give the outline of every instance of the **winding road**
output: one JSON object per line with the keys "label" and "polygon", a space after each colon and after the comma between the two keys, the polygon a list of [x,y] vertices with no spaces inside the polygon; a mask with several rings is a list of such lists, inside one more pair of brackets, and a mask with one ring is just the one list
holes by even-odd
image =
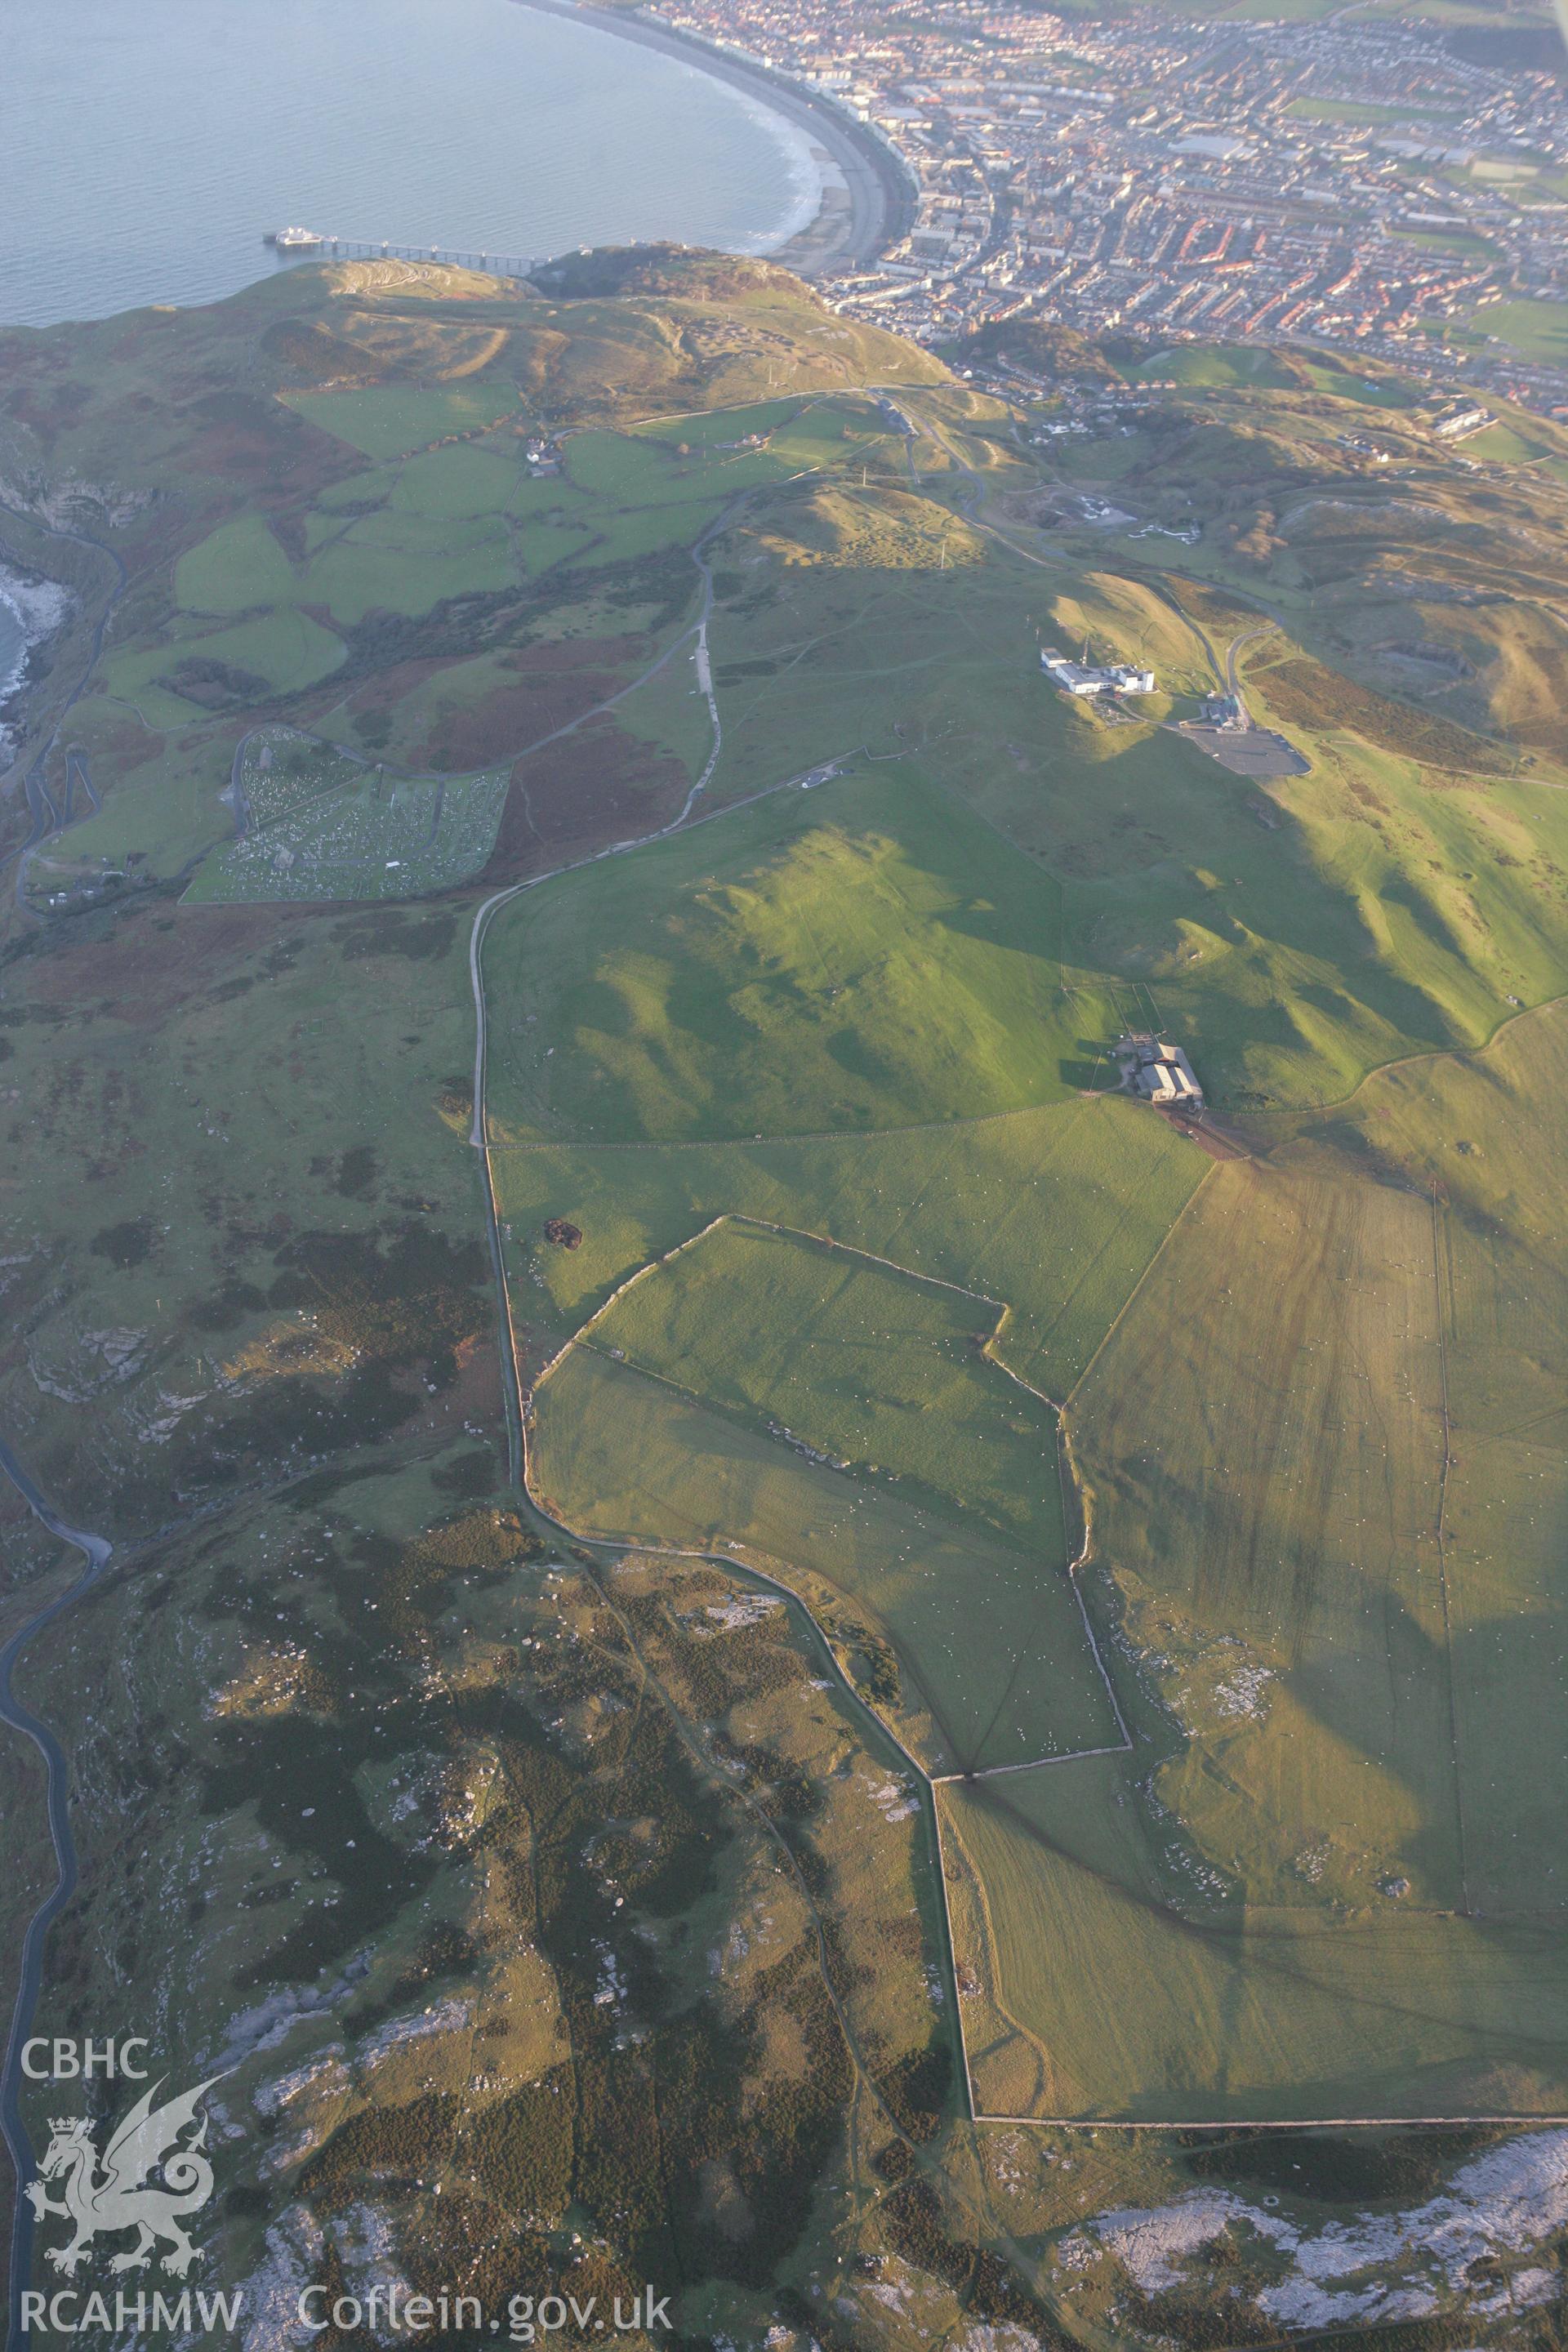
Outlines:
{"label": "winding road", "polygon": [[712,743],[705,764],[673,821],[650,834],[624,841],[502,888],[478,908],[470,936],[469,970],[476,1020],[471,1144],[487,1150],[484,1104],[488,1039],[481,969],[483,938],[495,911],[519,894],[588,865],[667,837],[689,822],[697,801],[710,782],[722,748],[722,726],[713,689],[708,633],[715,598],[713,574],[705,551],[711,540],[731,520],[746,500],[744,493],[723,509],[692,545],[691,557],[703,584],[697,617],[637,677],[601,702],[533,742],[514,756],[514,764],[563,738],[625,700],[666,667],[684,646],[694,639],[698,681],[708,705]]}
{"label": "winding road", "polygon": [[1237,667],[1237,656],[1246,646],[1270,635],[1277,625],[1271,622],[1242,633],[1230,643],[1226,657],[1226,676],[1228,690],[1235,703],[1243,729],[1251,730],[1255,724],[1246,703],[1239,679]]}
{"label": "winding road", "polygon": [[79,1863],[68,1815],[69,1764],[60,1744],[47,1726],[15,1696],[12,1678],[19,1658],[37,1635],[59,1618],[97,1581],[110,1559],[111,1547],[105,1538],[68,1526],[53,1509],[10,1447],[0,1438],[0,1471],[51,1534],[83,1556],[86,1565],[73,1582],[28,1619],[0,1649],[0,1719],[30,1740],[45,1760],[47,1817],[57,1871],[55,1885],[28,1922],[22,1946],[18,1979],[0,2083],[0,2126],[18,2185],[14,2210],[10,2253],[9,2352],[28,2345],[29,2332],[21,2320],[21,2294],[29,2281],[35,2216],[20,2188],[36,2171],[32,2145],[20,2110],[21,2055],[32,2029],[41,1983],[44,1947],[49,1929],[75,1891],[79,1878]]}

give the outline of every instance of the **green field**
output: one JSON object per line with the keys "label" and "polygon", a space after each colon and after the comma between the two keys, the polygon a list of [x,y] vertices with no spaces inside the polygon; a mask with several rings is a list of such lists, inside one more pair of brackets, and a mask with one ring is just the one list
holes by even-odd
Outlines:
{"label": "green field", "polygon": [[1395,226],[1391,233],[1421,251],[1454,254],[1478,260],[1495,262],[1500,257],[1498,247],[1479,235],[1461,227],[1422,230]]}
{"label": "green field", "polygon": [[[565,878],[498,917],[486,953],[492,1007],[491,1129],[497,1139],[662,1140],[942,1121],[1062,1098],[1090,1079],[1108,1030],[1109,1004],[1062,995],[1059,891],[965,814],[905,774],[893,782],[872,776],[777,795],[719,825]],[[546,1037],[568,1047],[548,1055]]]}
{"label": "green field", "polygon": [[[232,748],[220,732],[194,726],[171,738],[153,738],[145,763],[136,771],[134,789],[122,788],[106,796],[102,809],[72,825],[63,842],[49,854],[52,864],[126,870],[128,858],[161,877],[188,869],[209,847],[233,835],[233,817],[221,796],[229,781]],[[79,732],[96,774],[122,748],[112,707],[105,702],[85,713]],[[32,880],[35,888],[47,881],[50,866],[35,858]]]}
{"label": "green field", "polygon": [[1058,1504],[1053,1412],[983,1354],[1004,1318],[1001,1304],[801,1235],[731,1219],[625,1291],[579,1339],[713,1404],[798,1437],[816,1451],[899,1484],[906,1497],[931,1508],[957,1507],[1016,1538],[1042,1528]]}
{"label": "green field", "polygon": [[797,398],[786,398],[755,402],[738,407],[720,407],[671,415],[653,415],[630,426],[637,436],[665,444],[673,449],[684,443],[689,450],[702,455],[721,444],[737,441],[753,434],[770,436],[799,418],[802,404]]}
{"label": "green field", "polygon": [[325,604],[338,622],[351,628],[374,612],[423,616],[446,599],[497,592],[516,577],[507,528],[499,515],[449,522],[400,509],[389,509],[363,519],[314,554],[304,576],[301,592],[309,601]]}
{"label": "green field", "polygon": [[261,517],[251,516],[224,526],[181,558],[175,569],[175,594],[182,610],[226,615],[290,601],[293,588],[292,572],[282,549]]}
{"label": "green field", "polygon": [[459,444],[408,458],[398,470],[388,502],[392,509],[435,520],[458,520],[487,515],[504,509],[521,488],[517,467],[502,455],[485,449]]}
{"label": "green field", "polygon": [[725,1223],[616,1297],[535,1390],[532,1485],[574,1530],[690,1548],[730,1548],[813,1597],[818,1581],[865,1613],[896,1655],[902,1681],[877,1669],[878,1651],[827,1614],[835,1637],[868,1656],[867,1688],[918,1743],[931,1770],[970,1769],[1114,1744],[1121,1736],[1067,1576],[1052,1414],[976,1349],[997,1319],[992,1306],[799,1235]]}
{"label": "green field", "polygon": [[305,614],[284,608],[213,633],[184,635],[153,648],[113,653],[104,667],[107,692],[134,708],[147,727],[174,730],[198,721],[207,715],[207,698],[216,688],[221,706],[302,691],[331,674],[344,659],[342,641]]}
{"label": "green field", "polygon": [[[1568,1408],[1568,1272],[1543,1189],[1562,1120],[1530,1101],[1563,1019],[1554,1011],[1515,1024],[1484,1059],[1416,1062],[1369,1083],[1340,1158],[1305,1131],[1275,1165],[1216,1169],[1067,1408],[1074,1455],[1092,1503],[1091,1604],[1115,1615],[1138,1675],[1123,1697],[1163,1757],[1148,1789],[1159,1808],[1118,1820],[1105,1807],[1114,1767],[1007,1783],[1005,1802],[953,1798],[953,1822],[985,1890],[984,1962],[995,2008],[976,2083],[984,2105],[1174,2118],[1541,2112],[1568,2102],[1568,1989],[1555,1958],[1568,1890],[1567,1790],[1553,1730],[1568,1664],[1561,1433]],[[1118,2006],[1119,1968],[1163,1990],[1126,2011],[1135,2027],[1110,2040],[1096,2005]],[[1100,1953],[1092,1972],[1028,1927],[1042,1905]]]}
{"label": "green field", "polygon": [[[779,483],[800,472],[840,466],[851,457],[887,470],[899,443],[871,403],[828,402],[722,414],[715,418],[660,420],[632,434],[582,433],[567,444],[567,470],[574,486],[614,505],[643,509],[721,499]],[[760,437],[762,447],[739,446]]]}
{"label": "green field", "polygon": [[[622,1150],[549,1147],[491,1153],[500,1206],[515,1240],[509,1259],[522,1298],[537,1285],[563,1328],[576,1328],[636,1268],[685,1242],[715,1216],[730,1213],[805,1227],[917,1272],[1006,1303],[1009,1311],[994,1352],[1011,1369],[1055,1399],[1068,1394],[1208,1167],[1202,1154],[1153,1116],[1112,1095],[956,1125],[921,1136],[917,1163],[904,1135]],[[540,1244],[538,1232],[551,1215],[576,1224],[584,1237],[570,1253]]]}
{"label": "green field", "polygon": [[1415,404],[1412,386],[1393,374],[1363,374],[1348,364],[1327,364],[1321,357],[1307,359],[1293,354],[1315,389],[1339,398],[1394,412],[1407,411]]}
{"label": "green field", "polygon": [[[184,607],[224,614],[299,600],[328,607],[338,623],[352,628],[377,612],[420,617],[452,597],[489,594],[573,559],[595,566],[629,562],[692,542],[738,495],[856,461],[886,468],[891,440],[879,411],[868,401],[797,399],[700,419],[660,420],[635,432],[585,429],[566,437],[563,473],[533,477],[523,462],[522,426],[510,423],[514,405],[488,387],[420,394],[390,388],[295,396],[291,404],[378,463],[325,488],[307,523],[308,565],[297,575],[258,517],[226,525],[181,561],[175,587]],[[757,433],[765,446],[725,448]]]}
{"label": "green field", "polygon": [[316,426],[377,461],[412,454],[449,436],[479,433],[517,411],[521,404],[515,392],[503,386],[487,384],[441,390],[398,386],[322,393],[288,392],[279,395]]}
{"label": "green field", "polygon": [[1405,107],[1316,97],[1291,100],[1284,110],[1290,118],[1381,128],[1404,121],[1454,125],[1459,120],[1456,110],[1414,102]]}
{"label": "green field", "polygon": [[1273,352],[1255,347],[1191,344],[1156,354],[1131,370],[1132,380],[1152,379],[1193,387],[1231,387],[1244,385],[1278,389],[1287,388],[1292,380],[1287,368]]}
{"label": "green field", "polygon": [[[344,523],[311,530],[312,555],[301,576],[299,593],[308,601],[325,604],[340,622],[351,627],[374,613],[394,613],[412,617],[428,614],[445,599],[497,592],[517,578],[516,535],[505,498],[496,511],[446,518],[395,500],[388,504]],[[514,494],[521,485],[515,473],[510,486]],[[437,453],[443,457],[476,454],[463,451]]]}

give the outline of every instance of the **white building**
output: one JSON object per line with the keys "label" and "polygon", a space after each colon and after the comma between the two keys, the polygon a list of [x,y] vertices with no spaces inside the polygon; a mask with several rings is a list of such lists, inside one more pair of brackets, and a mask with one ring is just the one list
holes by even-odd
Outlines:
{"label": "white building", "polygon": [[1156,681],[1152,671],[1123,664],[1101,667],[1071,660],[1054,646],[1042,649],[1039,664],[1057,688],[1073,697],[1087,698],[1112,694],[1144,695],[1156,692]]}
{"label": "white building", "polygon": [[1205,1104],[1202,1091],[1184,1050],[1148,1033],[1137,1033],[1121,1037],[1116,1049],[1125,1085],[1157,1107],[1201,1109]]}

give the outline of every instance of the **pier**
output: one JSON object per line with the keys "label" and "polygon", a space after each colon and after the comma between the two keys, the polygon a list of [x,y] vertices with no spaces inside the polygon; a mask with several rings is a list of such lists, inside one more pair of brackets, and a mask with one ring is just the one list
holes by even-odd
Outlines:
{"label": "pier", "polygon": [[536,265],[535,257],[446,249],[434,245],[429,247],[361,241],[325,236],[314,238],[309,244],[292,239],[287,243],[276,234],[267,240],[285,257],[305,259],[388,259],[465,268],[503,278],[521,279],[529,277]]}

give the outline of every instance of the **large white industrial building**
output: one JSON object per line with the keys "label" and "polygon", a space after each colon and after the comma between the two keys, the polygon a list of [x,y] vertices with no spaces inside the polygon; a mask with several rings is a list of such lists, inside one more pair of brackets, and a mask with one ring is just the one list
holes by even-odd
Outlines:
{"label": "large white industrial building", "polygon": [[1122,664],[1102,667],[1072,660],[1053,646],[1041,650],[1040,666],[1058,689],[1073,697],[1089,698],[1105,695],[1147,695],[1156,691],[1155,675],[1150,670]]}

